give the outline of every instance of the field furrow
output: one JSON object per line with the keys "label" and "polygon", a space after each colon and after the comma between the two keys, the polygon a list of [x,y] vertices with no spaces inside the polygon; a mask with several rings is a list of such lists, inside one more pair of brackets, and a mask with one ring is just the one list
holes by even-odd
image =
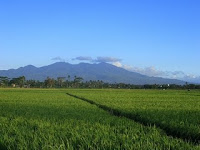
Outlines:
{"label": "field furrow", "polygon": [[114,113],[119,116],[123,116],[138,122],[144,125],[154,125],[162,129],[169,135],[175,137],[181,138],[187,141],[190,141],[198,145],[200,140],[200,97],[198,94],[199,91],[188,92],[186,91],[172,91],[140,90],[82,90],[76,91],[71,90],[70,93],[75,96],[95,104]]}
{"label": "field furrow", "polygon": [[123,117],[116,117],[111,115],[105,111],[100,109],[94,105],[89,104],[85,102],[67,95],[65,90],[40,90],[32,89],[34,90],[8,89],[0,89],[0,142],[2,146],[6,146],[7,149],[26,149],[28,150],[37,149],[103,149],[109,150],[118,149],[167,149],[200,149],[198,147],[179,139],[175,139],[168,136],[155,127],[146,127]]}

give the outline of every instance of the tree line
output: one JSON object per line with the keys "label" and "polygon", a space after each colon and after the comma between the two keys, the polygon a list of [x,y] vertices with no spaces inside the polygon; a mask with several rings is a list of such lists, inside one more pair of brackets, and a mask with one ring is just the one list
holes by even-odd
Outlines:
{"label": "tree line", "polygon": [[48,77],[43,81],[35,80],[26,80],[25,76],[21,76],[17,78],[0,77],[0,87],[4,87],[23,88],[95,88],[99,89],[104,88],[124,89],[160,89],[164,90],[169,89],[189,89],[187,90],[194,89],[200,89],[200,85],[194,84],[188,84],[186,81],[185,85],[167,84],[153,84],[151,85],[147,84],[143,85],[139,85],[120,83],[107,83],[100,80],[96,80],[84,81],[85,80],[81,77],[75,76],[71,79],[71,76],[69,75],[66,77],[59,77],[56,79]]}

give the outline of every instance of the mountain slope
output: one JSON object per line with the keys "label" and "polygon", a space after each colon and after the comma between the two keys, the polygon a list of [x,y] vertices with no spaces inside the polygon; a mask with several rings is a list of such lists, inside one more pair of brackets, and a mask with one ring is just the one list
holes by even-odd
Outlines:
{"label": "mountain slope", "polygon": [[21,76],[25,76],[26,78],[27,79],[44,80],[48,77],[56,78],[59,77],[66,77],[70,75],[72,79],[75,76],[79,76],[84,78],[84,81],[93,80],[101,80],[105,82],[115,83],[113,82],[122,83],[128,83],[141,85],[144,84],[184,84],[185,82],[183,81],[171,79],[167,79],[155,77],[150,77],[133,72],[128,71],[122,68],[117,67],[110,64],[105,63],[93,64],[84,63],[76,64],[71,64],[63,62],[59,62],[50,65],[38,68],[34,66],[30,65],[16,69],[4,70],[0,71],[0,76],[6,76],[10,78],[18,77]]}

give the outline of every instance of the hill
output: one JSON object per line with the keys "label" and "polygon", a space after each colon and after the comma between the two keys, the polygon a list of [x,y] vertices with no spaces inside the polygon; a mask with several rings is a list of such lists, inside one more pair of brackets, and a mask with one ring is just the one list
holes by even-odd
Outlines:
{"label": "hill", "polygon": [[63,62],[58,62],[50,65],[37,68],[37,67],[30,65],[16,69],[4,70],[0,71],[0,76],[6,76],[10,78],[18,77],[21,76],[25,76],[27,80],[28,79],[31,79],[43,81],[44,80],[48,77],[54,78],[61,77],[66,77],[69,75],[71,76],[71,80],[74,76],[79,76],[84,78],[84,81],[93,80],[101,80],[105,82],[114,83],[127,83],[140,85],[147,84],[185,84],[185,82],[180,80],[173,79],[169,79],[157,77],[151,77],[147,76],[137,73],[128,71],[122,68],[117,67],[113,65],[106,63],[93,64],[85,63],[75,64],[71,64]]}

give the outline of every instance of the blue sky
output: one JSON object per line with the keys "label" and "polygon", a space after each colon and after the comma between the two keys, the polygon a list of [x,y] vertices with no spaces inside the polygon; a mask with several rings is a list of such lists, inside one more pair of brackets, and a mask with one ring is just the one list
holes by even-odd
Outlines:
{"label": "blue sky", "polygon": [[154,71],[158,73],[169,72],[174,73],[181,70],[186,75],[191,75],[200,76],[200,70],[199,68],[200,64],[200,0],[142,0],[84,0],[76,0],[72,1],[62,0],[7,0],[0,3],[0,70],[5,69],[16,68],[30,64],[37,66],[41,66],[50,64],[56,61],[51,59],[58,57],[70,63],[78,63],[73,59],[80,56],[95,59],[101,57],[121,59],[116,64],[133,71],[144,72]]}

